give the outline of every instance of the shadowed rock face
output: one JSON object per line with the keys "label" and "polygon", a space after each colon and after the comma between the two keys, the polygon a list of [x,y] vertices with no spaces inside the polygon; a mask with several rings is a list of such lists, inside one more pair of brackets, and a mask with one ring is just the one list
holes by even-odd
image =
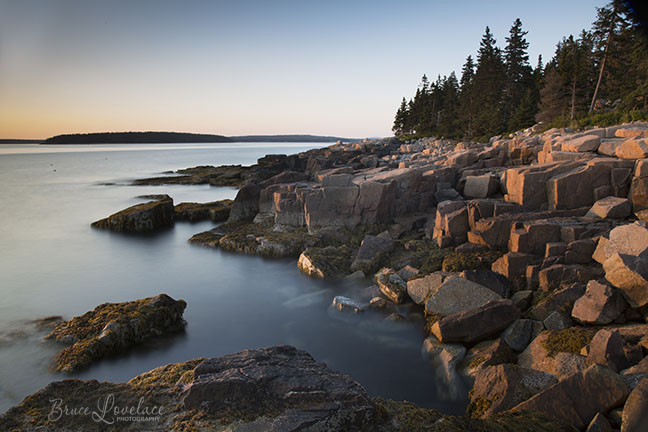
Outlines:
{"label": "shadowed rock face", "polygon": [[105,303],[82,315],[58,324],[46,338],[68,345],[56,356],[53,368],[58,371],[71,373],[87,367],[94,361],[109,355],[120,353],[132,346],[147,339],[166,333],[182,329],[185,323],[181,316],[187,304],[182,300],[175,300],[164,293],[157,296],[125,303]]}

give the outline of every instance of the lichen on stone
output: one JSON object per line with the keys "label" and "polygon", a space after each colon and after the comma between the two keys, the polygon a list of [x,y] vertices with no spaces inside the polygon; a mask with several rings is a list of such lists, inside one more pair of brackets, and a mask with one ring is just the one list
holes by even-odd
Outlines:
{"label": "lichen on stone", "polygon": [[576,326],[561,330],[554,330],[548,331],[547,337],[544,339],[543,344],[544,348],[547,349],[549,356],[554,357],[557,353],[564,352],[576,354],[579,354],[582,348],[589,344],[597,330],[594,328],[587,328]]}

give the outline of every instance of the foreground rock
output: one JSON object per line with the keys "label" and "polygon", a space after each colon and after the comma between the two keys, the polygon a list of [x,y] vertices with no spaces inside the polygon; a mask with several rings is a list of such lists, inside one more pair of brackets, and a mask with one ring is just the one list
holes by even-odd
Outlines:
{"label": "foreground rock", "polygon": [[553,375],[536,370],[518,367],[509,363],[495,366],[490,366],[483,369],[476,374],[474,386],[470,396],[471,400],[468,410],[472,417],[489,417],[494,414],[508,410],[558,382]]}
{"label": "foreground rock", "polygon": [[[515,432],[522,430],[543,432],[568,431],[572,429],[541,415],[530,413],[503,414],[487,420],[447,416],[433,410],[419,408],[414,404],[369,397],[362,386],[347,376],[333,371],[304,352],[289,346],[279,346],[262,349],[250,350],[211,359],[199,359],[163,366],[138,376],[125,383],[70,380],[55,382],[23,400],[21,404],[0,415],[0,430],[31,432],[41,431],[122,430],[170,431],[175,432],[194,430],[233,431],[330,431],[391,432],[469,430]],[[112,407],[130,410],[125,414],[116,414]],[[102,412],[107,402],[110,408]]]}
{"label": "foreground rock", "polygon": [[526,410],[542,412],[549,416],[560,420],[577,428],[581,429],[588,425],[598,412],[607,412],[611,409],[623,403],[629,394],[629,390],[621,377],[608,369],[594,364],[584,371],[573,375],[561,381],[515,407],[514,411],[522,411]]}
{"label": "foreground rock", "polygon": [[482,306],[464,311],[453,315],[450,315],[438,321],[432,326],[431,331],[441,342],[457,342],[469,344],[485,340],[505,329],[514,321],[520,317],[520,312],[509,299],[505,299],[489,301]]}
{"label": "foreground rock", "polygon": [[118,354],[143,341],[163,334],[180,330],[184,327],[185,321],[181,318],[187,304],[182,300],[175,300],[165,294],[125,303],[105,303],[88,312],[69,321],[65,321],[57,325],[45,339],[51,339],[69,346],[56,355],[54,370],[70,373],[86,368],[93,362],[109,355]]}
{"label": "foreground rock", "polygon": [[106,229],[121,232],[133,233],[142,232],[150,232],[173,225],[175,218],[173,200],[167,195],[159,195],[157,196],[150,196],[146,198],[153,198],[154,200],[127,208],[104,219],[93,222],[91,226],[95,228]]}

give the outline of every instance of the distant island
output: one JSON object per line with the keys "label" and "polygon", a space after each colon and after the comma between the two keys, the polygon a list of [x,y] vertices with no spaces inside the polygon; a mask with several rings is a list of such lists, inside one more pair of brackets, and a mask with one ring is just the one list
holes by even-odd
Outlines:
{"label": "distant island", "polygon": [[42,143],[42,139],[0,139],[0,144],[38,144]]}
{"label": "distant island", "polygon": [[329,136],[303,135],[257,135],[235,136],[228,137],[220,135],[171,132],[111,132],[76,134],[65,134],[47,138],[41,144],[130,144],[153,143],[214,143],[237,142],[313,142],[358,141],[353,139]]}

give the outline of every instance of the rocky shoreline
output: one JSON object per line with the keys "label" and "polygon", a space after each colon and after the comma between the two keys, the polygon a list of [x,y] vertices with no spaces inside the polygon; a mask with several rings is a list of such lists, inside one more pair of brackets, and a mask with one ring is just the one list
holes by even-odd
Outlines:
{"label": "rocky shoreline", "polygon": [[[180,171],[178,175],[139,180],[134,184],[202,184],[241,186],[224,224],[188,239],[192,244],[269,257],[294,257],[300,270],[316,278],[370,278],[375,282],[356,298],[335,297],[331,304],[342,313],[358,313],[368,309],[383,311],[386,320],[424,319],[426,336],[421,353],[433,363],[450,386],[463,376],[472,383],[467,418],[453,418],[398,402],[370,400],[358,390],[351,399],[336,399],[336,409],[307,408],[308,416],[291,404],[272,407],[260,403],[254,419],[279,416],[262,427],[247,417],[252,408],[235,405],[258,397],[242,377],[232,386],[194,372],[194,381],[210,389],[180,411],[198,410],[205,419],[232,402],[237,426],[228,430],[349,430],[341,418],[351,417],[359,421],[357,430],[540,430],[561,430],[540,418],[558,422],[566,430],[645,430],[648,404],[648,256],[648,124],[638,123],[581,131],[531,128],[506,138],[493,137],[488,144],[428,138],[410,142],[388,139],[336,145],[289,156],[269,154],[250,167],[198,167]],[[180,212],[167,195],[95,223],[98,227],[129,232],[162,228]],[[283,423],[286,411],[307,423]],[[394,419],[411,414],[402,424],[413,421],[416,427],[408,429]],[[212,391],[219,395],[204,406],[202,398]],[[187,380],[168,391],[184,393]],[[399,313],[398,305],[409,305],[407,313]],[[166,366],[186,370],[188,366]],[[375,423],[376,415],[386,422]]]}

